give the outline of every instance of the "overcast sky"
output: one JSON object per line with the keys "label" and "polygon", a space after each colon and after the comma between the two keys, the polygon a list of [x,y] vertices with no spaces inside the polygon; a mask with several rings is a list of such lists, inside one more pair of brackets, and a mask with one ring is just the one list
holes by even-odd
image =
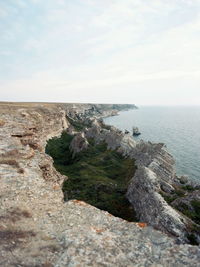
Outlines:
{"label": "overcast sky", "polygon": [[177,104],[200,105],[200,0],[49,0],[0,0],[0,101],[40,101],[73,102],[129,103],[155,105],[172,105]]}

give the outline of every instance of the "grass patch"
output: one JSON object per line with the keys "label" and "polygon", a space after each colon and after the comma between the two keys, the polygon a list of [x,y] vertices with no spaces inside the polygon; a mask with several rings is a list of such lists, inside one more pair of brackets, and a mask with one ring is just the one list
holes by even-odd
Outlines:
{"label": "grass patch", "polygon": [[190,185],[184,185],[186,186],[182,186],[182,189],[187,191],[191,191],[191,192],[196,190],[196,188]]}
{"label": "grass patch", "polygon": [[184,203],[180,203],[178,207],[176,208],[180,211],[185,215],[194,221],[195,223],[200,224],[200,201],[196,200],[192,200],[190,203],[190,205],[188,205]]}
{"label": "grass patch", "polygon": [[118,217],[131,221],[136,221],[136,217],[134,212],[125,196],[128,184],[136,169],[134,160],[128,158],[124,158],[122,155],[115,151],[108,150],[106,143],[95,144],[93,139],[88,140],[89,142],[89,146],[87,150],[77,154],[75,158],[72,158],[72,155],[69,149],[69,145],[73,137],[64,132],[60,138],[54,138],[49,141],[46,148],[46,152],[54,159],[55,168],[61,173],[68,176],[70,178],[63,184],[63,191],[67,201],[67,199],[76,199],[84,201],[103,210],[105,210]]}
{"label": "grass patch", "polygon": [[195,245],[198,246],[199,244],[197,241],[196,237],[194,233],[191,233],[187,235],[187,237],[191,245]]}
{"label": "grass patch", "polygon": [[165,193],[162,191],[160,191],[160,194],[168,204],[172,203],[177,197],[177,195],[169,194]]}
{"label": "grass patch", "polygon": [[191,201],[191,203],[192,207],[194,211],[194,213],[193,220],[198,224],[200,224],[200,201],[198,200],[195,200]]}
{"label": "grass patch", "polygon": [[174,192],[172,193],[167,193],[163,191],[160,191],[160,193],[167,203],[169,204],[178,198],[183,197],[184,197],[187,192],[191,192],[196,190],[195,187],[194,187],[190,185],[186,185],[184,186],[176,186]]}
{"label": "grass patch", "polygon": [[64,131],[61,136],[59,139],[59,137],[55,137],[49,140],[46,146],[46,153],[50,155],[53,158],[56,165],[64,165],[62,166],[68,165],[70,164],[72,156],[70,151],[69,150],[69,145],[73,138],[74,137],[68,134]]}
{"label": "grass patch", "polygon": [[183,197],[185,195],[185,191],[181,188],[182,189],[176,189],[174,193],[178,196],[176,197]]}

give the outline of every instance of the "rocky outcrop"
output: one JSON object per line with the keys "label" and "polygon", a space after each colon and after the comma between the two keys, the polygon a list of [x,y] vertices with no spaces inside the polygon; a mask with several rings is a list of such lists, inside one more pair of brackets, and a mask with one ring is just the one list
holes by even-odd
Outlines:
{"label": "rocky outcrop", "polygon": [[134,207],[137,215],[141,220],[149,224],[162,231],[180,238],[182,240],[186,240],[186,226],[187,220],[171,207],[167,203],[160,194],[160,184],[159,180],[157,176],[153,171],[148,168],[144,167],[140,167],[137,171],[129,186],[127,197]]}
{"label": "rocky outcrop", "polygon": [[52,159],[44,153],[46,139],[53,135],[59,135],[63,130],[63,113],[57,108],[53,107],[50,109],[45,107],[35,106],[26,107],[19,105],[4,105],[0,105],[1,117],[5,122],[0,128],[0,183],[1,181],[0,193],[0,266],[7,266],[19,265],[24,266],[36,266],[36,261],[41,266],[52,257],[57,249],[58,245],[57,239],[53,235],[55,226],[50,218],[50,213],[59,212],[61,204],[63,200],[61,185],[65,177],[56,172],[53,166]]}
{"label": "rocky outcrop", "polygon": [[76,134],[72,141],[70,145],[70,150],[71,150],[73,155],[72,155],[73,157],[78,153],[87,149],[88,148],[89,144],[86,138],[85,139],[85,134],[81,132],[77,134]]}
{"label": "rocky outcrop", "polygon": [[78,120],[85,120],[85,119],[93,117],[100,118],[117,115],[119,111],[124,110],[133,109],[137,109],[136,105],[130,104],[66,104],[58,104],[59,107],[63,109],[70,118]]}
{"label": "rocky outcrop", "polygon": [[[177,245],[174,240],[165,234],[155,230],[143,223],[129,223],[121,219],[114,217],[83,202],[74,200],[64,203],[61,187],[63,180],[68,178],[61,175],[54,169],[52,159],[45,154],[45,145],[47,140],[54,136],[59,136],[64,128],[69,127],[69,123],[65,118],[66,110],[72,106],[67,104],[64,109],[58,104],[2,104],[0,106],[0,126],[0,180],[1,184],[0,191],[0,266],[8,267],[13,266],[58,266],[137,266],[198,266],[200,259],[200,252],[198,246],[182,245]],[[115,134],[119,141],[125,144],[122,150],[128,154],[127,143],[120,134]],[[114,149],[114,140],[110,136],[106,138]],[[79,105],[80,111],[83,105]]]}
{"label": "rocky outcrop", "polygon": [[[176,176],[173,157],[168,153],[164,144],[153,144],[149,142],[146,143],[141,140],[131,152],[130,156],[136,159],[136,162],[138,169],[131,181],[127,193],[127,197],[134,207],[138,218],[158,229],[173,236],[177,237],[180,242],[189,242],[188,236],[195,234],[197,236],[196,241],[199,241],[199,230],[192,232],[191,228],[195,228],[195,222],[192,222],[188,217],[176,210],[164,200],[162,192],[173,198],[177,189],[179,190],[182,179]],[[186,189],[186,194],[188,193]]]}
{"label": "rocky outcrop", "polygon": [[140,166],[144,166],[148,167],[160,177],[162,181],[170,182],[174,180],[175,176],[175,162],[172,156],[173,155],[170,155],[166,149],[166,146],[162,143],[155,144],[150,142],[148,142],[140,141],[136,146],[134,150],[131,151],[130,156],[136,159],[137,161],[137,165]]}
{"label": "rocky outcrop", "polygon": [[139,141],[137,144],[129,134],[125,134],[112,126],[107,129],[99,121],[94,120],[91,128],[85,130],[86,136],[89,138],[94,138],[97,143],[104,141],[107,143],[108,149],[117,150],[125,156],[135,159],[138,170],[132,179],[127,192],[127,198],[133,206],[135,210],[139,220],[143,221],[156,228],[164,232],[177,238],[181,242],[189,242],[188,236],[195,234],[197,241],[199,240],[199,236],[200,234],[198,230],[193,233],[192,229],[195,223],[168,204],[163,197],[162,192],[173,195],[174,193],[182,182],[183,178],[177,177],[175,171],[175,162],[172,156],[167,152],[166,147],[163,143],[154,144],[150,142]]}
{"label": "rocky outcrop", "polygon": [[136,144],[136,143],[133,139],[129,134],[125,134],[121,131],[111,126],[107,129],[102,127],[101,123],[95,119],[92,123],[92,127],[88,129],[85,129],[85,134],[87,138],[94,138],[94,140],[98,143],[102,142],[106,142],[108,149],[117,150],[125,156],[130,154],[133,148],[135,148]]}
{"label": "rocky outcrop", "polygon": [[185,196],[175,200],[171,203],[171,205],[177,208],[181,208],[181,206],[186,205],[192,213],[193,211],[194,213],[194,206],[193,208],[191,204],[193,200],[194,201],[200,201],[200,190],[198,189],[196,190],[195,190],[191,192],[190,192]]}
{"label": "rocky outcrop", "polygon": [[80,201],[69,201],[66,205],[65,210],[67,214],[66,229],[63,233],[63,238],[62,240],[64,249],[55,264],[56,267],[75,266],[122,266],[133,266],[137,267],[150,266],[175,266],[179,267],[186,266],[198,267],[198,262],[200,258],[199,248],[187,245],[179,245],[175,244],[174,240],[168,237],[160,232],[148,227],[143,223],[129,223],[121,219],[111,216],[107,213],[99,210]]}
{"label": "rocky outcrop", "polygon": [[193,223],[193,228],[194,230],[192,236],[191,235],[193,242],[194,240],[196,244],[200,244],[200,200],[200,189],[195,189],[194,191],[190,192],[188,192],[185,196],[177,198],[177,199],[171,202],[171,206],[182,213],[183,214],[191,218],[196,224],[195,226]]}

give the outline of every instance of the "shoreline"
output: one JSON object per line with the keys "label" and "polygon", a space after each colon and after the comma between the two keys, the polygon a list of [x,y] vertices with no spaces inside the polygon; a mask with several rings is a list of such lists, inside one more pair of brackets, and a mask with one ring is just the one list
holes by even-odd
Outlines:
{"label": "shoreline", "polygon": [[[200,174],[193,163],[194,162],[192,156],[188,155],[188,153],[184,155],[180,154],[182,152],[177,152],[179,148],[176,149],[177,144],[175,147],[173,144],[169,139],[169,137],[167,137],[168,139],[167,140],[163,140],[165,137],[165,133],[164,136],[161,132],[162,141],[166,146],[168,151],[174,157],[176,164],[176,171],[179,176],[188,176],[188,178],[196,184],[200,185]],[[140,140],[144,140],[146,142],[156,143],[160,143],[159,138],[157,131],[155,134],[156,138],[153,137],[155,136],[150,135],[150,139],[148,139],[148,135],[147,137],[148,131],[147,126],[143,126],[145,131],[144,132],[144,138],[143,135],[143,131],[140,137],[133,137],[133,138],[136,142],[140,142]],[[114,120],[115,123],[104,121],[106,124],[111,125],[115,127],[116,122],[119,121],[118,125],[120,125],[121,121],[126,119],[126,116],[122,116],[122,120],[120,117],[116,120]],[[191,171],[189,167],[189,171],[186,170],[187,163],[188,161],[192,161],[191,163],[192,163],[194,167],[194,171]],[[118,128],[124,132],[126,129],[129,131],[131,130],[128,128],[128,125],[126,128],[123,124],[123,126]],[[187,150],[188,144],[186,144],[186,148],[185,146],[186,152]],[[118,116],[122,115],[119,112]],[[104,119],[109,119],[109,117],[108,117]],[[179,140],[179,142],[181,146],[181,142]],[[185,161],[186,165],[183,165]],[[142,128],[141,124],[140,127]],[[157,140],[152,140],[155,139],[156,139]],[[189,152],[189,147],[188,150]]]}
{"label": "shoreline", "polygon": [[[98,113],[98,108],[90,106],[77,105],[76,110],[67,105],[42,106],[38,105],[30,107],[7,105],[0,105],[0,147],[1,151],[0,160],[0,177],[1,183],[0,194],[2,202],[0,206],[1,230],[0,255],[5,267],[16,265],[17,258],[17,265],[42,266],[48,262],[58,267],[67,266],[69,261],[75,265],[97,265],[103,261],[106,266],[137,266],[138,262],[143,265],[164,265],[166,261],[172,265],[181,266],[183,259],[186,266],[197,266],[200,259],[199,247],[186,244],[179,245],[174,237],[169,237],[169,231],[173,231],[185,241],[185,217],[181,217],[170,208],[159,193],[161,187],[168,191],[172,188],[164,181],[165,173],[173,175],[172,160],[170,156],[161,145],[143,144],[137,147],[134,141],[113,128],[111,130],[103,129],[94,121],[92,127],[85,129],[88,137],[94,136],[97,141],[104,140],[108,143],[108,149],[118,150],[123,154],[137,159],[138,169],[131,184],[128,196],[134,206],[136,201],[140,223],[128,222],[98,209],[82,201],[76,200],[63,202],[62,182],[67,178],[56,171],[53,165],[53,159],[45,153],[46,141],[53,137],[59,137],[64,130],[70,131],[71,125],[66,117],[70,112],[74,119],[83,118],[85,114],[90,117]],[[151,228],[151,222],[160,224],[160,231]],[[162,163],[162,158],[168,161],[163,170],[157,163]],[[134,199],[132,192],[137,187],[140,194]],[[140,213],[145,211],[148,216],[146,218]],[[118,257],[110,257],[114,254]]]}

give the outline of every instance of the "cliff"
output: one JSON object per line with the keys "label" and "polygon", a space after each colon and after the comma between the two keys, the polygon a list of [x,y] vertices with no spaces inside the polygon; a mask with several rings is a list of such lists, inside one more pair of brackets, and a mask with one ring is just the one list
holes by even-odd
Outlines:
{"label": "cliff", "polygon": [[[76,133],[70,122],[70,118],[83,118],[95,115],[112,114],[112,108],[100,112],[101,106],[70,104],[11,104],[1,103],[0,108],[0,179],[1,183],[0,192],[1,199],[0,212],[0,266],[121,266],[198,266],[200,258],[200,252],[198,247],[185,244],[178,245],[175,239],[143,223],[131,223],[115,217],[104,211],[98,209],[78,200],[63,202],[62,182],[68,178],[55,171],[52,158],[45,154],[45,148],[47,140],[55,136],[59,136],[64,129]],[[136,157],[141,166],[137,174],[135,184],[132,183],[128,193],[130,200],[135,206],[135,201],[132,190],[141,178],[141,171],[145,172],[143,176],[148,183],[149,177],[153,180],[156,188],[158,183],[156,177],[162,169],[155,160],[151,160],[152,154],[145,153],[145,158],[140,155],[145,148],[141,149],[128,137],[115,129],[112,133],[108,130],[101,133],[98,124],[92,126],[86,130],[85,135],[106,140],[110,148],[117,149],[125,155]],[[171,179],[176,179],[170,166],[163,169],[169,171]],[[159,159],[160,154],[155,149],[151,152]],[[143,168],[144,162],[149,170]],[[140,192],[146,192],[144,187]]]}
{"label": "cliff", "polygon": [[[200,228],[198,219],[192,221],[191,218],[193,219],[197,217],[198,209],[193,217],[189,216],[189,218],[181,209],[181,205],[177,205],[177,203],[184,205],[189,196],[191,200],[196,201],[199,208],[199,186],[194,186],[191,181],[187,181],[183,184],[182,179],[175,174],[175,162],[172,156],[168,153],[164,144],[154,144],[150,142],[142,142],[136,143],[130,135],[124,133],[113,127],[107,129],[96,120],[94,120],[92,125],[89,129],[85,129],[84,133],[87,138],[94,138],[97,143],[104,142],[107,144],[107,149],[116,150],[125,156],[136,160],[137,170],[130,182],[126,195],[128,199],[133,206],[139,220],[143,221],[169,235],[176,237],[179,242],[184,243],[193,242],[199,244],[200,242]],[[166,199],[171,197],[174,201],[171,206],[166,200]],[[191,188],[195,193],[191,193],[187,188]],[[188,208],[192,210],[190,203],[187,204]],[[196,197],[191,197],[191,195]]]}

